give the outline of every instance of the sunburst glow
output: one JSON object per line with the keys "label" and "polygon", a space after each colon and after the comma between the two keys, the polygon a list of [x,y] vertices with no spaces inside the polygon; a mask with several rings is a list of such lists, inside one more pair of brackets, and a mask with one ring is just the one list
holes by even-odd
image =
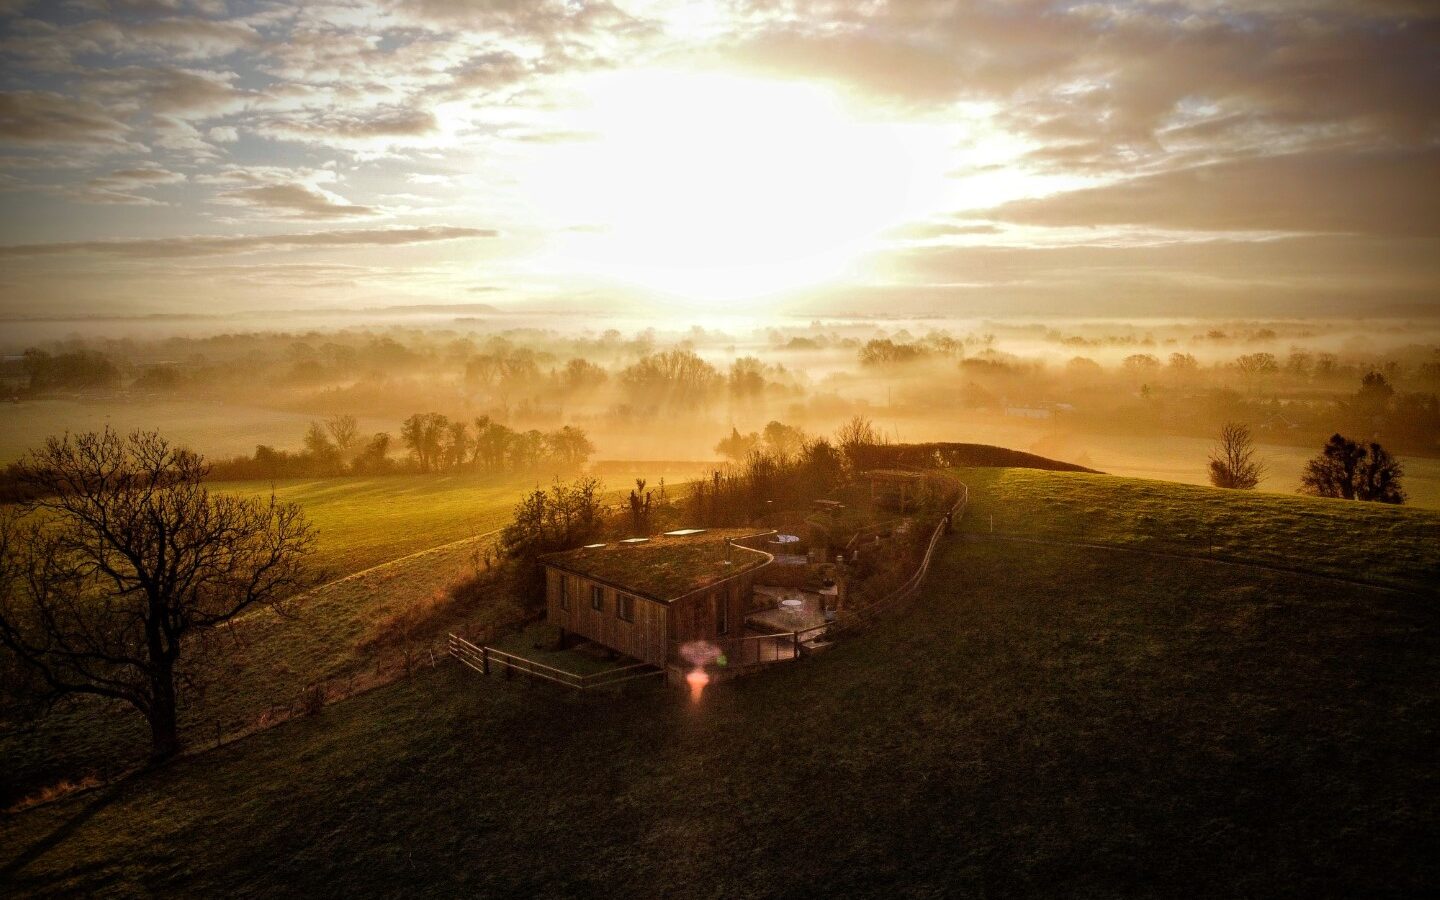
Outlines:
{"label": "sunburst glow", "polygon": [[814,85],[768,81],[729,75],[645,71],[597,78],[585,88],[587,102],[576,113],[571,127],[590,139],[563,143],[534,155],[528,191],[545,216],[566,230],[545,263],[645,286],[701,307],[759,298],[844,274],[881,231],[934,210],[945,198],[946,131],[938,126],[871,119],[835,94]]}

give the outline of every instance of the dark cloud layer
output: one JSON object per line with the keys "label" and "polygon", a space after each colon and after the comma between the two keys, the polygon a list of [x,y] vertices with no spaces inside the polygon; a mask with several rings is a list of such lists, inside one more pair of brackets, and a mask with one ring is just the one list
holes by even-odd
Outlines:
{"label": "dark cloud layer", "polygon": [[353,230],[297,233],[273,235],[197,236],[149,239],[65,242],[0,246],[0,258],[90,254],[142,259],[158,259],[209,256],[295,249],[393,246],[475,238],[494,238],[500,233],[493,229],[446,226],[427,227]]}
{"label": "dark cloud layer", "polygon": [[1049,226],[1136,225],[1185,230],[1232,231],[1350,232],[1374,235],[1440,235],[1440,149],[1418,151],[1345,153],[1337,151],[1281,155],[1197,166],[1129,179],[1117,184],[1011,203],[988,212],[994,219]]}

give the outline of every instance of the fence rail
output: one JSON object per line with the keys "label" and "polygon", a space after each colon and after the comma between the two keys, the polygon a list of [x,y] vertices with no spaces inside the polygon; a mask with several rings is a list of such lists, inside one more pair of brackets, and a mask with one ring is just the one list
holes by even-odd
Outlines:
{"label": "fence rail", "polygon": [[518,673],[576,690],[583,691],[612,686],[637,679],[663,675],[663,670],[646,663],[638,663],[586,675],[580,675],[487,645],[477,645],[451,632],[448,642],[449,654],[463,664],[484,675],[491,675],[493,670],[508,677]]}
{"label": "fence rail", "polygon": [[861,607],[845,610],[837,614],[836,620],[823,627],[839,630],[856,627],[877,616],[892,609],[910,599],[916,594],[929,570],[937,546],[947,526],[962,518],[968,505],[969,486],[960,482],[960,491],[956,502],[948,512],[946,518],[936,524],[918,568],[908,580],[885,597]]}
{"label": "fence rail", "polygon": [[[916,571],[901,585],[883,598],[859,607],[839,611],[833,621],[806,629],[761,635],[749,635],[714,643],[725,657],[727,668],[737,668],[798,659],[804,654],[806,643],[819,637],[862,626],[914,597],[929,571],[937,546],[947,527],[963,516],[968,506],[969,490],[967,485],[959,482],[959,496],[944,518],[935,525]],[[451,632],[448,642],[449,654],[463,664],[487,676],[497,667],[508,677],[515,672],[580,691],[612,686],[637,679],[664,675],[664,670],[646,663],[639,663],[587,675],[580,675],[486,645],[479,645]],[[671,659],[681,658],[679,650],[683,642],[672,644]]]}
{"label": "fence rail", "polygon": [[[798,659],[805,653],[807,643],[827,634],[861,626],[879,615],[896,607],[915,595],[927,575],[939,542],[946,529],[946,521],[942,518],[934,528],[917,569],[905,582],[885,597],[863,606],[838,612],[835,620],[805,629],[717,642],[731,666]],[[968,486],[960,482],[957,500],[947,513],[952,524],[963,516],[968,504]],[[767,657],[762,648],[767,640],[776,647]],[[744,642],[757,642],[752,650]],[[732,647],[739,652],[727,650]]]}
{"label": "fence rail", "polygon": [[[724,665],[732,669],[795,659],[801,654],[795,631],[788,631],[759,635],[746,635],[741,637],[705,642],[718,650],[725,660]],[[684,657],[682,649],[687,642],[677,641],[672,643],[670,657],[673,662],[683,661],[688,665],[693,663]]]}

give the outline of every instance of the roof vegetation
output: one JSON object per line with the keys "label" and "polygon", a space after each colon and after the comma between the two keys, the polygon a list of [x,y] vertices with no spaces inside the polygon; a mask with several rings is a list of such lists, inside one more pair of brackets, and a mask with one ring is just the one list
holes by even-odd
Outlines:
{"label": "roof vegetation", "polygon": [[585,547],[541,557],[544,563],[581,576],[604,582],[631,593],[667,602],[746,571],[758,568],[769,561],[769,554],[738,546],[727,552],[727,541],[757,537],[770,532],[751,528],[706,529],[690,535],[658,535],[642,543],[613,542],[597,547]]}

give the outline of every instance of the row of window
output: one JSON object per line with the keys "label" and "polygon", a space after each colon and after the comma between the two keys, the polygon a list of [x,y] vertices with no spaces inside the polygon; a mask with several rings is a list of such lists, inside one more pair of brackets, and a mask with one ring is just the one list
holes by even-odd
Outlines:
{"label": "row of window", "polygon": [[[720,635],[727,634],[729,629],[727,598],[722,594],[714,605],[716,633]],[[634,621],[634,596],[616,591],[617,600],[615,614],[620,619],[629,622]],[[570,610],[570,578],[562,575],[559,579],[559,604],[562,609]],[[605,589],[598,585],[591,585],[590,590],[590,603],[593,610],[603,612],[605,607],[604,597]]]}
{"label": "row of window", "polygon": [[[616,591],[617,600],[615,613],[618,618],[628,622],[634,622],[634,596]],[[604,588],[593,584],[590,589],[590,601],[592,609],[603,612],[605,607],[604,598]],[[559,602],[562,609],[569,610],[570,592],[570,581],[568,577],[562,576],[559,580]]]}

